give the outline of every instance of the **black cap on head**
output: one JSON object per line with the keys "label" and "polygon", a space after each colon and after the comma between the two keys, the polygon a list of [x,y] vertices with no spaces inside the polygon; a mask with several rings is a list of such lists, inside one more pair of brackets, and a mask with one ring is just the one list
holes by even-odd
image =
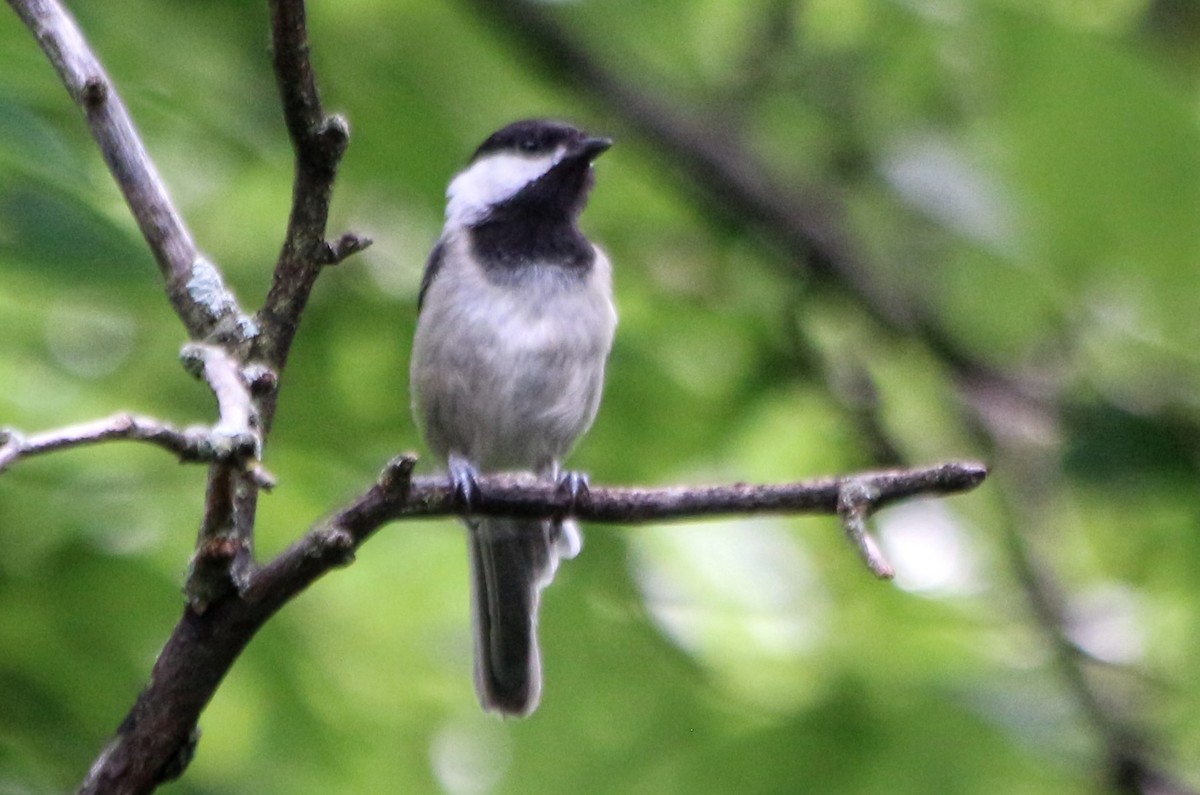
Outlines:
{"label": "black cap on head", "polygon": [[607,139],[589,138],[586,133],[567,123],[545,119],[526,119],[511,123],[491,135],[481,144],[472,157],[472,161],[486,155],[504,151],[527,154],[534,156],[552,151],[562,145],[570,147],[588,145],[590,155],[597,155],[607,147],[598,143]]}

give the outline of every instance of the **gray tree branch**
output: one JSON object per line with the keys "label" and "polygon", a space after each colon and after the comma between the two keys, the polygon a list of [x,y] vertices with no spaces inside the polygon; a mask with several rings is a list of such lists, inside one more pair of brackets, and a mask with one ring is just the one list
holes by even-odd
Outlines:
{"label": "gray tree branch", "polygon": [[184,221],[174,207],[118,93],[70,14],[55,0],[7,0],[32,33],[58,73],[74,102],[81,108],[112,175],[124,195],[166,283],[168,299],[193,340],[215,337],[241,339],[252,332],[252,327],[215,266],[199,252]]}
{"label": "gray tree branch", "polygon": [[[523,518],[572,517],[585,521],[624,525],[737,515],[780,514],[841,514],[843,504],[858,505],[858,522],[878,508],[912,497],[949,495],[971,490],[985,480],[987,468],[975,462],[952,462],[926,468],[882,470],[787,484],[739,484],[697,487],[632,488],[591,486],[584,498],[576,501],[556,485],[522,474],[485,475],[479,478],[480,495],[473,508],[474,514]],[[412,477],[416,456],[406,455],[393,460],[372,487],[326,521],[320,523],[275,559],[258,570],[242,595],[247,601],[273,603],[289,599],[329,569],[352,561],[354,550],[384,524],[404,519],[462,515],[463,511],[450,481],[444,477]]]}
{"label": "gray tree branch", "polygon": [[241,459],[249,452],[240,446],[237,440],[223,434],[216,434],[208,426],[196,426],[183,429],[157,419],[121,412],[106,418],[30,435],[24,435],[14,429],[0,429],[0,474],[16,463],[26,459],[58,451],[118,440],[145,442],[171,452],[184,462],[215,462]]}
{"label": "gray tree branch", "polygon": [[[195,440],[164,425],[118,417],[102,425],[26,440],[13,433],[5,438],[4,455],[12,460],[73,445],[132,437],[201,456],[203,442],[232,453],[213,457],[200,531],[187,585],[188,608],[159,658],[151,685],[136,702],[113,742],[94,763],[82,788],[86,792],[145,792],[184,770],[196,740],[195,719],[240,649],[195,643],[197,626],[220,626],[220,616],[239,615],[233,597],[254,573],[253,539],[258,493],[271,481],[256,464],[274,413],[278,379],[319,271],[364,248],[370,241],[348,232],[332,243],[324,237],[336,169],[349,139],[345,120],[323,114],[309,58],[303,0],[271,0],[274,64],[288,129],[297,154],[292,210],[266,303],[253,321],[244,315],[216,267],[200,254],[184,222],[172,204],[114,87],[69,14],[54,0],[8,0],[39,41],[87,121],[164,275],[168,296],[193,340],[218,343],[185,349],[185,364],[208,383],[218,401],[219,422]],[[185,734],[157,733],[164,710],[184,716]],[[202,660],[218,658],[224,663],[204,666]]]}
{"label": "gray tree branch", "polygon": [[[256,458],[261,452],[261,433],[251,425],[263,412],[234,390],[247,341],[263,337],[259,328],[242,310],[217,267],[200,253],[188,228],[172,202],[117,91],[69,13],[55,0],[8,0],[11,7],[33,33],[81,111],[158,264],[165,283],[167,297],[191,338],[225,347],[224,355],[215,346],[199,354],[199,375],[209,384],[218,400],[220,419],[210,435],[219,445],[241,450],[249,443]],[[214,458],[210,469],[205,511],[192,572],[206,574],[205,581],[230,577],[221,572],[237,563],[246,568],[252,548],[253,501],[263,480],[256,465],[244,469],[245,459]],[[226,537],[234,538],[237,554],[228,555]],[[218,536],[222,539],[214,551],[211,539]],[[225,519],[238,520],[228,528]]]}

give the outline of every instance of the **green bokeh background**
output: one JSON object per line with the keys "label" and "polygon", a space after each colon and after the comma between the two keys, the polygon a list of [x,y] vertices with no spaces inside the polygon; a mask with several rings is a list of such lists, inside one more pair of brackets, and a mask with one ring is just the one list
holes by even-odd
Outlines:
{"label": "green bokeh background", "polygon": [[[325,103],[348,117],[354,135],[335,192],[333,233],[349,227],[375,238],[374,247],[322,276],[296,341],[265,463],[281,484],[260,506],[259,553],[268,557],[369,483],[389,456],[421,445],[408,412],[406,371],[422,265],[440,227],[445,184],[482,137],[511,119],[538,114],[569,119],[619,140],[602,160],[585,227],[614,260],[621,321],[601,416],[571,462],[601,484],[785,481],[873,465],[859,418],[831,383],[859,368],[874,380],[883,429],[907,461],[985,458],[996,473],[977,494],[889,509],[876,525],[900,572],[894,585],[870,579],[830,518],[730,520],[659,528],[588,528],[584,555],[563,567],[542,611],[545,699],[531,720],[502,722],[479,712],[471,686],[466,559],[460,528],[448,521],[392,525],[276,617],[250,645],[205,713],[196,761],[169,793],[1097,793],[1108,779],[1102,745],[1032,615],[1009,551],[1019,537],[1054,584],[1087,672],[1107,709],[1143,736],[1152,763],[1200,787],[1200,502],[1197,489],[1200,374],[1200,130],[1197,126],[1200,14],[1185,0],[751,0],[591,0],[548,9],[626,79],[727,126],[789,187],[845,200],[849,226],[882,289],[911,298],[971,356],[1022,384],[1031,399],[1014,406],[958,384],[936,350],[874,325],[852,301],[816,288],[769,240],[700,206],[671,156],[639,138],[620,114],[538,72],[515,44],[458,3],[424,0],[317,0],[310,5],[311,43]],[[0,477],[0,794],[69,791],[126,713],[182,608],[181,586],[200,513],[206,471],[137,445],[115,444],[26,461]],[[31,37],[7,8],[0,15],[0,424],[35,432],[129,409],[183,424],[212,421],[211,396],[177,364],[184,333],[165,301],[156,270],[78,114]],[[292,165],[270,71],[265,3],[79,2],[73,10],[122,93],[184,217],[248,308],[261,303],[286,222]],[[967,404],[988,406],[986,435]]]}

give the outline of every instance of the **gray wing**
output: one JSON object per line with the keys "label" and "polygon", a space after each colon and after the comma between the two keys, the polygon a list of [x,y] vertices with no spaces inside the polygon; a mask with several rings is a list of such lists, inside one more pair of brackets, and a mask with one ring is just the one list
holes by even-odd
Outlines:
{"label": "gray wing", "polygon": [[422,309],[426,293],[442,266],[444,257],[444,240],[439,240],[432,250],[426,264],[418,296],[418,313]]}

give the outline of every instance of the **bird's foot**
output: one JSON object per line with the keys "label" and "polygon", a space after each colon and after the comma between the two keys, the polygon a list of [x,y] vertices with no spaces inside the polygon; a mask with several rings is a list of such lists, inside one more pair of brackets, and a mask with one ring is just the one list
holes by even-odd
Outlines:
{"label": "bird's foot", "polygon": [[464,458],[451,455],[448,464],[449,474],[455,497],[461,507],[471,513],[480,501],[480,489],[478,483],[478,470],[473,464]]}
{"label": "bird's foot", "polygon": [[589,495],[589,478],[587,474],[579,471],[565,471],[559,476],[557,487],[558,492],[569,499],[568,513],[573,513],[578,505],[587,500]]}

